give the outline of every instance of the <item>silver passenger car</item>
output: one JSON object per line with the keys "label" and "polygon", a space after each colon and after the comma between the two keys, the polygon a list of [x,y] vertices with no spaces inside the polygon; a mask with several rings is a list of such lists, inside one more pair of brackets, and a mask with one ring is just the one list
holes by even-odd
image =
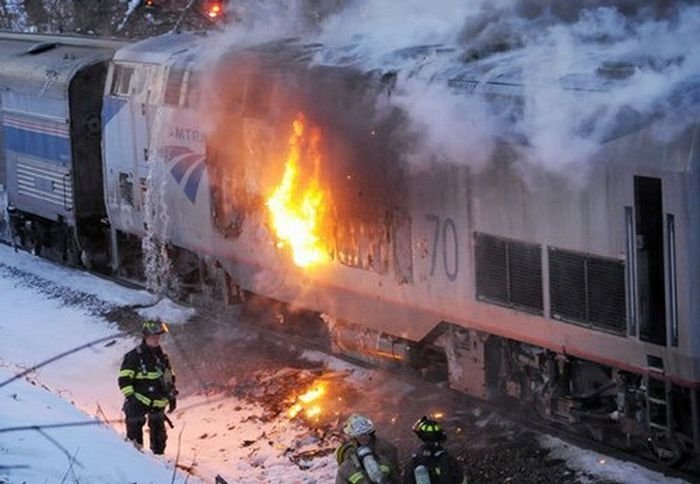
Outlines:
{"label": "silver passenger car", "polygon": [[103,206],[101,148],[101,114],[102,94],[108,62],[117,48],[124,43],[85,37],[57,36],[10,33],[0,33],[0,88],[2,131],[2,155],[6,168],[8,202],[13,219],[14,235],[38,251],[45,249],[62,258],[76,258],[82,251],[93,252],[101,242],[100,221],[105,215]]}

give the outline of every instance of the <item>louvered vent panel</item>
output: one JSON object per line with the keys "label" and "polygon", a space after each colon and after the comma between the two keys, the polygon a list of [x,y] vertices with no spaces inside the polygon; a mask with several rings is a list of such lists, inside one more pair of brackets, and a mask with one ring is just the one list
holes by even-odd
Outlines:
{"label": "louvered vent panel", "polygon": [[476,246],[475,250],[476,254],[476,282],[477,298],[487,300],[504,304],[508,304],[507,280],[506,251],[506,241],[482,234],[476,233]]}
{"label": "louvered vent panel", "polygon": [[508,257],[510,272],[510,302],[524,310],[533,311],[541,314],[543,310],[542,293],[541,247],[537,245],[508,241],[509,252]]}
{"label": "louvered vent panel", "polygon": [[551,312],[552,318],[586,322],[585,260],[585,256],[550,248],[548,253],[549,257]]}
{"label": "louvered vent panel", "polygon": [[588,284],[589,322],[594,326],[620,332],[624,332],[626,328],[625,270],[623,262],[598,258],[588,258]]}

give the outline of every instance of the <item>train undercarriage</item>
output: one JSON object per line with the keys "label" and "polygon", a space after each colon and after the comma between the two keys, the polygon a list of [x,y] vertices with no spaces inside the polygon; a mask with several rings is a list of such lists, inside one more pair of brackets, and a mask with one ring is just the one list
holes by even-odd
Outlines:
{"label": "train undercarriage", "polygon": [[26,250],[36,255],[74,267],[82,267],[104,271],[106,266],[107,259],[106,246],[105,242],[107,238],[106,225],[101,217],[94,217],[80,220],[76,226],[69,225],[61,216],[55,221],[8,206],[7,213],[8,221],[4,236],[8,243]]}
{"label": "train undercarriage", "polygon": [[499,404],[504,408],[525,409],[531,417],[549,422],[555,426],[632,453],[649,456],[668,467],[680,466],[696,453],[694,431],[697,427],[697,404],[698,392],[668,381],[661,372],[640,375],[520,342],[442,322],[420,344],[335,321],[330,325],[334,351],[376,363],[390,361],[412,367],[429,380],[445,379],[451,388],[471,396]]}
{"label": "train undercarriage", "polygon": [[516,401],[544,420],[607,444],[636,453],[648,450],[656,460],[670,466],[680,465],[689,456],[695,453],[693,429],[687,422],[694,422],[693,408],[697,393],[668,381],[662,373],[641,375],[511,340],[454,326],[450,326],[435,342],[446,350],[450,370],[450,384],[454,388],[480,398],[504,402]]}

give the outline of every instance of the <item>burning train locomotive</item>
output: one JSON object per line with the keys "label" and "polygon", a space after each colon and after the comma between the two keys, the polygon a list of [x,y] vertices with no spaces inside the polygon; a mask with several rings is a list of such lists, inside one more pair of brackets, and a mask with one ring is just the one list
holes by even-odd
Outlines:
{"label": "burning train locomotive", "polygon": [[[523,173],[508,142],[497,144],[489,166],[479,171],[453,163],[433,164],[429,170],[410,170],[404,159],[416,149],[405,113],[390,102],[397,74],[310,62],[321,46],[285,41],[233,51],[214,66],[201,66],[201,38],[191,34],[171,34],[127,45],[3,34],[0,46],[4,144],[10,212],[16,239],[45,253],[109,269],[124,277],[146,277],[154,289],[176,291],[182,296],[202,294],[230,305],[249,292],[322,314],[334,349],[354,356],[417,367],[428,372],[441,367],[452,388],[486,399],[516,399],[532,405],[542,417],[592,431],[596,437],[635,445],[644,441],[658,459],[673,464],[700,452],[700,276],[700,189],[697,124],[680,129],[663,139],[651,133],[687,111],[622,125],[591,158],[585,186],[574,189],[562,176],[532,165]],[[486,78],[477,70],[459,67],[433,78],[465,96],[518,100],[519,79]]]}

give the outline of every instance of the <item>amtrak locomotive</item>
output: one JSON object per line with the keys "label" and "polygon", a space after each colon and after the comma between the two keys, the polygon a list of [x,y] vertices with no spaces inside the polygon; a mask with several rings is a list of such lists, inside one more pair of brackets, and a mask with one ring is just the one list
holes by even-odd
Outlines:
{"label": "amtrak locomotive", "polygon": [[[672,113],[622,119],[586,163],[588,172],[579,185],[541,166],[516,164],[518,133],[495,140],[488,164],[477,170],[466,164],[432,162],[429,169],[416,169],[407,160],[418,152],[407,112],[392,102],[400,72],[362,69],[347,64],[317,62],[323,46],[290,40],[231,50],[214,61],[205,60],[206,40],[197,34],[175,33],[129,44],[81,38],[0,34],[0,111],[8,209],[14,241],[51,257],[108,271],[130,279],[146,279],[152,288],[194,300],[205,296],[225,307],[252,293],[323,315],[332,348],[353,356],[443,372],[452,388],[481,398],[520,400],[546,418],[631,448],[649,448],[657,459],[673,465],[700,454],[700,157],[698,124],[685,122],[698,105],[681,105]],[[429,46],[400,52],[414,82],[441,83],[455,95],[479,98],[490,106],[517,105],[525,86],[518,74],[477,62],[453,64],[427,77],[417,66],[427,50],[438,56],[439,47]],[[603,68],[585,84],[565,87],[583,97],[625,77]],[[682,126],[661,137],[654,133],[665,126]],[[698,82],[682,88],[697,99]]]}

